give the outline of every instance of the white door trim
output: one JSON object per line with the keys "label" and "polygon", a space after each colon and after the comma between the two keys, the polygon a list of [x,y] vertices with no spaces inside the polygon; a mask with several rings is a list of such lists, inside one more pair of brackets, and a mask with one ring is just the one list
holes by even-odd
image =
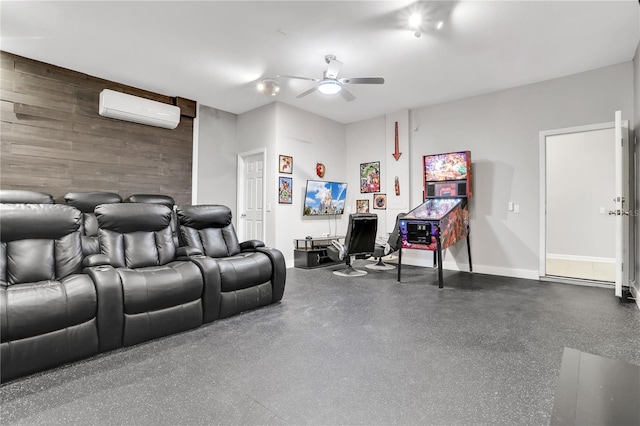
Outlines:
{"label": "white door trim", "polygon": [[542,278],[546,277],[546,137],[553,136],[609,129],[616,127],[614,122],[603,123],[550,130],[542,131],[539,132],[539,150],[540,154],[539,161],[539,173],[540,183],[539,192],[540,196],[539,201],[539,205],[540,209],[539,214],[540,221],[539,236],[540,245],[539,246],[539,277]]}
{"label": "white door trim", "polygon": [[[245,190],[244,186],[245,158],[261,154],[263,158],[263,173],[267,173],[267,148],[262,148],[254,150],[248,151],[237,154],[237,204],[236,208],[237,214],[236,222],[237,226],[237,232],[239,236],[245,236],[244,221],[242,221],[240,216],[245,209],[244,207],[245,199],[244,195]],[[262,234],[266,237],[266,209],[264,203],[266,203],[266,174],[263,177],[262,199],[263,201],[262,216],[263,230]]]}

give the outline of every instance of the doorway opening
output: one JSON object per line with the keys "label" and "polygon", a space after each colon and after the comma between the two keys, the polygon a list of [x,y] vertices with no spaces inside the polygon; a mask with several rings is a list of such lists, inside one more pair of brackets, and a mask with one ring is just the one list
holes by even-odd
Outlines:
{"label": "doorway opening", "polygon": [[614,122],[594,125],[540,132],[541,152],[541,231],[540,277],[577,280],[587,283],[613,286],[616,278],[616,243],[615,222],[608,212],[615,210],[615,133]]}

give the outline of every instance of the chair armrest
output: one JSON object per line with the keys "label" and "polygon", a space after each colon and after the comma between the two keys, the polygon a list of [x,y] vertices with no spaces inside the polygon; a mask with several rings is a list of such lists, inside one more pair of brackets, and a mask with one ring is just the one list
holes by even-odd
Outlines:
{"label": "chair armrest", "polygon": [[106,255],[102,254],[92,254],[87,256],[83,259],[82,266],[84,267],[105,266],[110,265],[110,260]]}
{"label": "chair armrest", "polygon": [[257,248],[261,247],[265,247],[265,243],[259,240],[249,240],[247,241],[241,242],[240,245],[241,251],[255,251]]}
{"label": "chair armrest", "polygon": [[338,240],[334,240],[330,243],[338,250],[339,255],[339,259],[342,260],[344,259],[346,252],[345,254],[345,249],[344,244],[340,243]]}
{"label": "chair armrest", "polygon": [[83,268],[83,273],[88,274],[93,281],[96,289],[97,299],[96,326],[98,330],[99,340],[99,352],[103,352],[115,349],[121,347],[124,327],[124,309],[123,290],[120,277],[115,267],[105,265],[90,267]]}
{"label": "chair armrest", "polygon": [[187,260],[192,256],[203,255],[202,251],[199,248],[191,246],[181,246],[176,249],[176,259],[179,260]]}

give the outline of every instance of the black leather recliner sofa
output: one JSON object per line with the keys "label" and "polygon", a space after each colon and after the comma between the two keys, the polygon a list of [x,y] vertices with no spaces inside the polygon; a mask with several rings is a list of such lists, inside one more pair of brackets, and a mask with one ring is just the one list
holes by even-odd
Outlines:
{"label": "black leather recliner sofa", "polygon": [[99,254],[83,255],[82,225],[87,216],[71,205],[53,204],[0,204],[1,225],[0,266],[1,382],[102,352],[197,327],[201,324],[280,301],[284,291],[286,272],[284,258],[278,250],[266,248],[262,242],[254,241],[239,243],[231,222],[231,211],[225,206],[193,206],[176,208],[182,214],[184,241],[194,246],[176,246],[171,227],[172,210],[164,205],[143,203],[109,203],[96,205],[95,214],[98,225]]}

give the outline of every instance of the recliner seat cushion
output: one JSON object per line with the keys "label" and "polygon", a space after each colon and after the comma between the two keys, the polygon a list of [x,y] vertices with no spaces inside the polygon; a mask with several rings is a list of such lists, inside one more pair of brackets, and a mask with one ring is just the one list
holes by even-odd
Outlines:
{"label": "recliner seat cushion", "polygon": [[2,318],[2,342],[27,338],[60,330],[95,320],[97,297],[93,282],[87,275],[79,274],[65,277],[59,281],[51,280],[5,286],[0,286],[2,301],[6,318]]}
{"label": "recliner seat cushion", "polygon": [[258,252],[249,252],[230,257],[217,259],[221,278],[221,291],[225,292],[243,289],[267,282],[271,279],[272,271],[272,266],[271,261],[266,254]]}
{"label": "recliner seat cushion", "polygon": [[163,309],[200,299],[203,291],[203,280],[199,268],[192,262],[172,262],[167,265],[135,269],[125,268],[118,268],[117,272],[121,279],[123,290],[124,310],[125,314],[135,314]]}

